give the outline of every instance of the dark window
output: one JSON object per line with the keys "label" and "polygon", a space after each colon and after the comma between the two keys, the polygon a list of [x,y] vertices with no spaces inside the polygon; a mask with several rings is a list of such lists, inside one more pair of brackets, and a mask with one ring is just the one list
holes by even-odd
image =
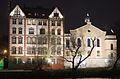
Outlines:
{"label": "dark window", "polygon": [[38,25],[42,25],[42,21],[40,20],[39,19]]}
{"label": "dark window", "polygon": [[61,45],[61,38],[59,36],[57,39],[57,44],[60,45]]}
{"label": "dark window", "polygon": [[23,37],[18,37],[18,44],[22,44]]}
{"label": "dark window", "polygon": [[34,29],[33,28],[29,28],[29,34],[34,34]]}
{"label": "dark window", "polygon": [[69,39],[66,39],[66,47],[69,48],[70,44],[70,43]]}
{"label": "dark window", "polygon": [[57,47],[57,55],[61,55],[61,47]]}
{"label": "dark window", "polygon": [[59,15],[59,13],[54,13],[54,17],[58,17]]}
{"label": "dark window", "polygon": [[47,44],[47,37],[45,37],[47,36],[43,37],[43,44]]}
{"label": "dark window", "polygon": [[40,29],[40,34],[45,34],[45,29],[43,28]]}
{"label": "dark window", "polygon": [[13,18],[12,20],[12,24],[16,24],[17,20],[16,22],[16,19]]}
{"label": "dark window", "polygon": [[61,26],[61,21],[59,21],[61,20],[57,21],[57,26]]}
{"label": "dark window", "polygon": [[18,24],[22,24],[23,19],[18,19]]}
{"label": "dark window", "polygon": [[22,34],[22,28],[21,27],[17,30],[19,30],[19,34]]}
{"label": "dark window", "polygon": [[52,26],[55,26],[55,21],[51,21]]}
{"label": "dark window", "polygon": [[56,47],[54,45],[51,49],[51,54],[54,55],[55,55],[56,49]]}
{"label": "dark window", "polygon": [[97,51],[97,56],[100,56],[100,51]]}
{"label": "dark window", "polygon": [[22,62],[21,58],[18,58],[18,63],[21,64]]}
{"label": "dark window", "polygon": [[14,35],[12,38],[12,44],[16,44],[16,37]]}
{"label": "dark window", "polygon": [[33,45],[32,50],[32,54],[36,54],[36,49]]}
{"label": "dark window", "polygon": [[22,49],[23,51],[22,47],[18,47],[18,54],[22,54]]}
{"label": "dark window", "polygon": [[79,37],[77,40],[77,43],[80,48],[81,46],[81,41]]}
{"label": "dark window", "polygon": [[113,50],[113,44],[111,44],[111,50]]}
{"label": "dark window", "polygon": [[43,25],[46,26],[47,25],[47,21],[43,21]]}
{"label": "dark window", "polygon": [[55,29],[52,29],[52,35],[55,35]]}
{"label": "dark window", "polygon": [[16,34],[16,28],[14,26],[12,29],[12,34]]}
{"label": "dark window", "polygon": [[91,41],[88,37],[87,42],[87,46],[90,47],[91,47]]}
{"label": "dark window", "polygon": [[12,48],[12,54],[16,54],[16,47],[14,45]]}
{"label": "dark window", "polygon": [[61,35],[61,29],[58,29],[57,31],[57,35]]}
{"label": "dark window", "polygon": [[97,47],[100,47],[100,41],[101,40],[97,39]]}

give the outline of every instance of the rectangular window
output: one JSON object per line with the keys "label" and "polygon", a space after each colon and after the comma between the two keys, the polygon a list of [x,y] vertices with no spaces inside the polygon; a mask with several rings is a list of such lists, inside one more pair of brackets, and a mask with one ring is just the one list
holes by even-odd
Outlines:
{"label": "rectangular window", "polygon": [[21,26],[23,19],[18,19],[18,24],[20,24]]}
{"label": "rectangular window", "polygon": [[39,20],[38,25],[42,25],[42,20]]}
{"label": "rectangular window", "polygon": [[36,20],[34,18],[32,21],[32,25],[35,25],[36,24]]}
{"label": "rectangular window", "polygon": [[18,54],[22,54],[22,47],[18,47]]}
{"label": "rectangular window", "polygon": [[14,26],[12,29],[12,34],[16,34],[16,28]]}
{"label": "rectangular window", "polygon": [[51,21],[51,25],[54,26],[55,26],[55,21]]}
{"label": "rectangular window", "polygon": [[22,28],[17,29],[19,30],[19,34],[22,34]]}
{"label": "rectangular window", "polygon": [[18,37],[18,44],[22,44],[23,37],[22,39],[22,37]]}
{"label": "rectangular window", "polygon": [[13,18],[12,20],[12,24],[16,24],[17,23],[16,19]]}
{"label": "rectangular window", "polygon": [[12,44],[16,44],[16,37],[12,37]]}
{"label": "rectangular window", "polygon": [[43,22],[44,27],[45,26],[47,25],[47,21],[45,19]]}
{"label": "rectangular window", "polygon": [[27,21],[27,25],[31,25],[31,20],[29,18]]}
{"label": "rectangular window", "polygon": [[34,29],[33,28],[29,28],[29,34],[34,34]]}
{"label": "rectangular window", "polygon": [[99,58],[100,55],[100,51],[97,51],[97,55]]}
{"label": "rectangular window", "polygon": [[57,26],[61,26],[61,21],[59,21],[61,20],[57,21]]}
{"label": "rectangular window", "polygon": [[16,54],[16,47],[12,47],[12,54]]}

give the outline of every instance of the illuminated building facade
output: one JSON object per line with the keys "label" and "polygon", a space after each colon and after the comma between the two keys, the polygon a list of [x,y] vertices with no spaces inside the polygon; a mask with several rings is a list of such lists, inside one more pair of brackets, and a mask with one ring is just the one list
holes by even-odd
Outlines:
{"label": "illuminated building facade", "polygon": [[[91,46],[92,46],[91,39],[92,38],[96,38],[95,42],[95,46],[92,53],[90,57],[82,63],[79,67],[106,67],[110,65],[110,62],[115,60],[116,58],[117,42],[116,37],[113,32],[112,29],[110,32],[106,30],[100,29],[92,24],[88,16],[85,20],[86,24],[86,25],[83,26],[73,30],[70,30],[70,34],[64,34],[64,18],[58,8],[51,9],[37,8],[21,8],[21,7],[17,5],[14,9],[12,9],[9,15],[9,56],[10,62],[16,66],[20,65],[21,64],[30,64],[34,65],[36,61],[38,64],[42,64],[37,61],[41,60],[42,61],[48,62],[51,67],[50,68],[56,69],[71,68],[72,64],[64,60],[64,58],[71,60],[72,56],[70,50],[69,52],[69,47],[71,47],[71,41],[70,41],[72,37],[76,37],[75,38],[76,43],[79,43],[80,47],[80,49],[78,49],[83,51],[82,56],[85,57],[90,50]],[[74,63],[77,63],[79,59],[78,60],[79,56]],[[50,67],[44,66],[48,68]],[[41,63],[43,64],[44,62]]]}

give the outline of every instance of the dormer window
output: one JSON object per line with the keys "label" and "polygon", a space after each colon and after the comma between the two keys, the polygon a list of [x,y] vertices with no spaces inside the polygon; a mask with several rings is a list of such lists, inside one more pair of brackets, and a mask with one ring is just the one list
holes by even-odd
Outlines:
{"label": "dormer window", "polygon": [[54,13],[54,17],[58,17],[59,15],[59,13]]}

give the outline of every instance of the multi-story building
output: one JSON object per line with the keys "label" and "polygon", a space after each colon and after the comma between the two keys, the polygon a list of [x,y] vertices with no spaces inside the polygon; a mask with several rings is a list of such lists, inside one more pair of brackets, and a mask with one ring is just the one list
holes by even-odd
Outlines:
{"label": "multi-story building", "polygon": [[[40,64],[47,63],[50,65],[50,68],[59,69],[68,68],[73,67],[71,63],[63,59],[68,58],[66,59],[70,60],[72,59],[72,55],[70,51],[69,47],[72,47],[72,42],[71,40],[74,36],[75,43],[80,46],[79,51],[82,52],[82,58],[86,57],[91,49],[92,45],[92,39],[95,38],[95,46],[90,57],[85,60],[85,61],[81,63],[79,67],[107,67],[110,63],[112,61],[116,59],[116,49],[117,51],[116,42],[117,42],[116,37],[113,33],[103,29],[99,29],[99,28],[91,24],[89,17],[85,18],[86,25],[83,26],[73,30],[70,30],[70,34],[64,34],[64,18],[58,8],[51,9],[37,8],[21,8],[17,5],[10,13],[9,18],[9,56],[10,62],[12,62],[9,66],[13,63],[15,67],[21,64],[35,64],[35,62],[36,62]],[[75,63],[78,63],[79,58],[79,54],[75,59]],[[39,62],[39,60],[44,62],[40,63]],[[48,66],[43,66],[46,67]]]}
{"label": "multi-story building", "polygon": [[31,64],[36,62],[36,57],[38,62],[38,60],[43,60],[46,62],[50,63],[54,66],[60,68],[64,67],[63,66],[63,61],[61,61],[61,57],[63,57],[63,38],[64,40],[63,20],[64,18],[60,11],[59,11],[57,7],[53,9],[35,8],[23,8],[25,9],[19,8],[21,7],[17,5],[10,13],[9,26],[9,46],[10,60],[14,63],[19,64],[23,63],[27,63]]}

